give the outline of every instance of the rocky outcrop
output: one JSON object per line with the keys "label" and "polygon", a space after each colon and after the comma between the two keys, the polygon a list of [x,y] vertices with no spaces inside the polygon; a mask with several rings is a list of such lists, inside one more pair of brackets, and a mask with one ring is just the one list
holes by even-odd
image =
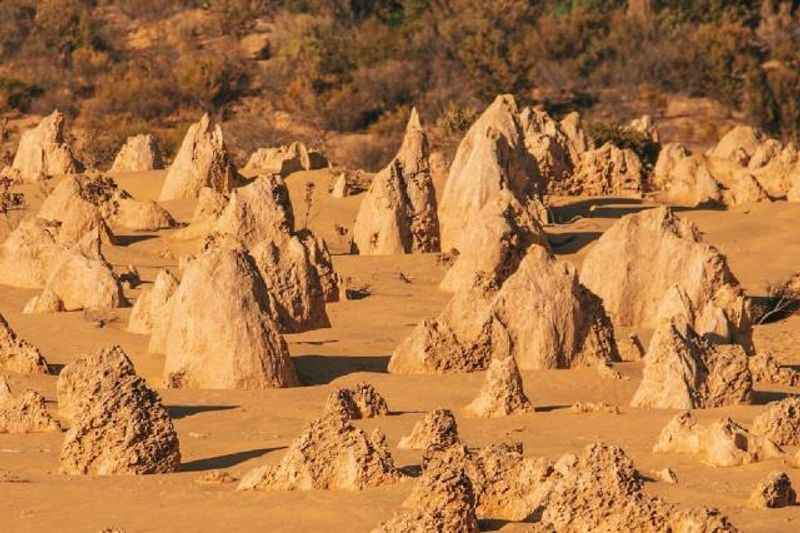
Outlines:
{"label": "rocky outcrop", "polygon": [[684,409],[711,408],[751,402],[753,381],[748,366],[748,357],[742,348],[736,345],[716,346],[696,334],[683,315],[662,322],[652,337],[646,356],[642,380],[631,402],[631,406],[667,409]]}
{"label": "rocky outcrop", "polygon": [[34,289],[41,288],[45,285],[53,268],[58,262],[65,249],[57,242],[58,230],[58,225],[32,216],[22,220],[17,227],[0,246],[0,280],[3,284],[17,287]]}
{"label": "rocky outcrop", "polygon": [[456,247],[464,227],[474,227],[473,221],[485,204],[502,190],[508,190],[524,205],[529,197],[545,190],[535,160],[526,149],[524,127],[514,98],[509,95],[500,95],[471,127],[460,144],[450,169],[449,175],[438,208],[438,214],[441,236],[441,249],[446,251]]}
{"label": "rocky outcrop", "polygon": [[15,398],[11,392],[5,379],[0,376],[0,434],[9,433],[24,433],[55,432],[61,430],[60,424],[49,414],[46,408],[45,398],[37,392],[29,390]]}
{"label": "rocky outcrop", "polygon": [[327,158],[319,150],[311,149],[301,142],[294,142],[289,145],[272,148],[261,148],[252,154],[243,170],[248,173],[267,174],[276,174],[285,177],[295,172],[321,169],[330,166]]}
{"label": "rocky outcrop", "polygon": [[491,280],[499,287],[515,271],[525,256],[530,245],[538,245],[549,249],[549,244],[539,220],[529,207],[521,204],[509,191],[501,191],[481,209],[476,216],[474,228],[463,232],[455,248],[457,257],[440,284],[440,288],[449,292],[458,292],[472,288],[478,277]]}
{"label": "rocky outcrop", "polygon": [[764,134],[754,128],[747,126],[736,126],[722,137],[715,147],[710,150],[708,156],[715,157],[721,159],[734,160],[746,166],[752,157],[765,140]]}
{"label": "rocky outcrop", "polygon": [[178,223],[167,210],[152,201],[139,201],[132,198],[120,198],[112,207],[107,219],[112,226],[125,228],[134,231],[154,231],[176,227]]}
{"label": "rocky outcrop", "polygon": [[402,438],[398,444],[398,448],[405,449],[415,449],[424,450],[432,447],[436,448],[445,449],[460,442],[456,420],[452,412],[446,409],[436,409],[426,414],[424,418],[415,424],[410,435]]}
{"label": "rocky outcrop", "polygon": [[652,186],[657,190],[663,190],[669,186],[673,173],[680,162],[692,156],[690,150],[680,143],[673,142],[664,144],[661,146],[656,163],[653,170],[653,174],[651,181]]}
{"label": "rocky outcrop", "polygon": [[748,506],[755,509],[764,509],[779,508],[793,506],[797,503],[797,496],[795,491],[792,486],[789,476],[783,472],[772,472],[765,480],[758,484],[752,493],[748,501]]}
{"label": "rocky outcrop", "polygon": [[494,286],[491,279],[484,285],[478,281],[471,290],[458,292],[435,320],[423,320],[395,350],[389,364],[389,372],[406,374],[467,372],[486,369],[491,358],[514,357],[520,369],[565,368],[582,365],[591,366],[619,359],[612,327],[600,300],[579,284],[577,273],[572,265],[558,260],[542,247],[532,246],[514,274],[509,277],[501,287]]}
{"label": "rocky outcrop", "polygon": [[559,184],[559,194],[596,196],[607,195],[630,197],[640,197],[646,189],[644,178],[643,166],[637,155],[631,149],[621,149],[610,143],[606,143],[602,147],[582,153],[571,176]]}
{"label": "rocky outcrop", "polygon": [[792,386],[800,385],[800,371],[792,367],[786,366],[782,366],[773,354],[767,351],[757,353],[749,358],[749,366],[754,382],[768,383]]}
{"label": "rocky outcrop", "polygon": [[169,168],[158,201],[165,201],[179,199],[196,199],[202,187],[209,187],[219,192],[229,192],[238,182],[238,175],[230,160],[225,147],[221,127],[212,123],[207,114],[190,127],[174,160]]}
{"label": "rocky outcrop", "polygon": [[490,362],[486,379],[476,399],[466,406],[466,410],[469,414],[479,417],[499,417],[528,412],[534,410],[523,389],[522,379],[515,361],[512,357],[501,358],[495,358]]}
{"label": "rocky outcrop", "polygon": [[180,464],[179,442],[171,420],[159,397],[135,372],[132,364],[122,349],[117,346],[90,356],[81,358],[66,366],[58,381],[59,407],[74,421],[62,445],[60,457],[61,471],[69,475],[83,475],[150,474],[174,472]]}
{"label": "rocky outcrop", "polygon": [[74,157],[73,150],[66,141],[64,135],[64,115],[57,110],[42,120],[35,128],[25,131],[22,135],[12,166],[17,171],[24,181],[39,181],[47,177],[83,171],[83,165]]}
{"label": "rocky outcrop", "polygon": [[718,344],[741,344],[748,353],[752,353],[752,329],[750,308],[738,281],[731,271],[724,256],[713,247],[703,242],[698,229],[694,225],[675,216],[670,209],[662,207],[623,217],[601,236],[584,258],[580,279],[581,283],[602,300],[605,308],[616,326],[655,329],[659,324],[660,305],[666,294],[677,285],[686,296],[690,327]]}
{"label": "rocky outcrop", "polygon": [[275,466],[266,465],[250,471],[242,479],[237,490],[299,490],[330,489],[359,490],[397,482],[400,477],[385,442],[385,437],[377,430],[370,436],[354,426],[345,418],[333,413],[329,413],[312,422],[294,441],[279,464]]}
{"label": "rocky outcrop", "polygon": [[169,318],[167,311],[169,307],[168,301],[178,288],[178,280],[170,271],[163,269],[158,272],[152,286],[142,290],[132,309],[128,324],[128,331],[140,334],[150,334],[153,330],[154,325]]}
{"label": "rocky outcrop", "polygon": [[436,200],[431,173],[429,142],[420,122],[417,112],[413,109],[400,150],[386,168],[376,174],[366,195],[360,205],[353,229],[354,248],[360,255],[388,255],[410,253],[423,253],[439,251],[439,229]]}
{"label": "rocky outcrop", "polygon": [[39,350],[35,346],[18,336],[8,323],[0,313],[0,370],[26,375],[49,374],[48,363]]}
{"label": "rocky outcrop", "polygon": [[267,289],[251,257],[244,250],[221,247],[209,250],[201,254],[188,264],[173,298],[166,336],[166,355],[164,378],[168,386],[221,389],[256,389],[293,386],[299,383],[285,342],[279,334],[270,309]]}
{"label": "rocky outcrop", "polygon": [[118,153],[109,172],[115,173],[130,172],[144,172],[163,168],[163,163],[160,150],[157,144],[155,137],[149,134],[142,134],[133,137],[129,137]]}
{"label": "rocky outcrop", "polygon": [[702,462],[711,466],[723,467],[749,464],[782,455],[781,449],[769,439],[752,434],[729,418],[721,419],[707,426],[703,426],[696,422],[690,412],[685,412],[674,417],[663,429],[653,449],[654,453],[682,453],[696,456]]}
{"label": "rocky outcrop", "polygon": [[791,446],[800,445],[800,397],[790,397],[780,401],[770,403],[765,410],[754,419],[751,428],[751,433],[765,437],[777,444],[782,446],[786,445]]}
{"label": "rocky outcrop", "polygon": [[386,400],[371,384],[361,383],[352,388],[339,388],[328,396],[324,410],[325,414],[335,414],[348,420],[371,418],[390,414]]}

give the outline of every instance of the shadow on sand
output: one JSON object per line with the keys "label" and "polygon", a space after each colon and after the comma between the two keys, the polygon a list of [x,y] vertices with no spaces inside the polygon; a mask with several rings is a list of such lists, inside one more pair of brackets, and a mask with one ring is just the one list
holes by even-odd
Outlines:
{"label": "shadow on sand", "polygon": [[586,246],[590,244],[602,235],[598,232],[569,232],[558,234],[548,234],[547,239],[554,253],[558,255],[563,254],[572,254],[576,253]]}
{"label": "shadow on sand", "polygon": [[278,447],[276,448],[262,448],[211,457],[182,463],[178,471],[181,472],[197,472],[209,470],[229,468],[251,459],[259,458],[268,453],[279,450],[285,449],[287,447]]}
{"label": "shadow on sand", "polygon": [[174,420],[180,419],[207,412],[224,411],[240,408],[238,405],[176,405],[174,406],[165,406],[171,418]]}
{"label": "shadow on sand", "polygon": [[293,358],[298,375],[302,383],[308,385],[320,385],[329,383],[335,379],[352,373],[361,372],[386,373],[390,356],[328,356],[306,355]]}
{"label": "shadow on sand", "polygon": [[799,395],[788,392],[778,391],[753,390],[752,395],[752,405],[764,405],[771,402],[779,401],[791,397],[795,397]]}

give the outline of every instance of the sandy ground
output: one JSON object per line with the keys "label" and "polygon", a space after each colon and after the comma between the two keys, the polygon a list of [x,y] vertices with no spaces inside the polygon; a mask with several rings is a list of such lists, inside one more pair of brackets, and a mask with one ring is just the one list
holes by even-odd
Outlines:
{"label": "sandy ground", "polygon": [[[172,390],[159,389],[163,356],[146,353],[147,337],[125,332],[130,309],[117,310],[118,319],[99,329],[78,313],[39,316],[21,315],[22,306],[36,291],[0,287],[0,311],[20,334],[39,346],[51,364],[62,365],[87,352],[116,343],[124,347],[139,370],[159,391],[173,418],[180,438],[183,464],[179,473],[155,476],[100,478],[77,478],[58,475],[61,434],[0,435],[0,467],[24,477],[29,483],[0,484],[0,532],[94,532],[113,526],[129,532],[368,531],[393,514],[410,491],[413,480],[357,493],[335,491],[236,493],[233,485],[208,487],[195,482],[205,472],[220,468],[237,477],[258,464],[278,462],[285,448],[311,418],[318,414],[327,395],[335,387],[367,380],[385,395],[394,414],[356,423],[365,428],[381,427],[393,447],[430,408],[445,407],[455,410],[463,439],[472,447],[511,439],[524,442],[526,455],[555,457],[600,439],[624,447],[644,474],[670,465],[681,483],[647,482],[647,492],[679,504],[717,506],[744,532],[797,531],[800,527],[800,507],[757,512],[743,506],[756,483],[774,470],[786,470],[798,486],[800,473],[778,459],[741,467],[715,468],[704,466],[689,456],[649,453],[658,433],[675,412],[631,409],[627,405],[641,378],[641,363],[623,363],[616,366],[628,380],[607,380],[588,370],[524,372],[526,391],[538,410],[531,414],[491,420],[469,419],[462,408],[475,396],[484,373],[449,376],[396,376],[385,373],[390,353],[418,321],[437,314],[449,297],[435,289],[444,272],[435,255],[380,257],[335,256],[337,271],[371,287],[371,297],[329,305],[331,328],[286,337],[304,387],[263,392]],[[681,214],[698,224],[707,239],[727,254],[733,269],[751,295],[764,295],[765,286],[800,269],[800,204],[777,203],[730,211],[687,211]],[[580,200],[560,199],[557,211],[561,220],[582,216],[567,224],[548,227],[556,253],[578,265],[590,244],[620,216],[646,207],[637,202],[606,199]],[[299,226],[306,224],[303,190],[310,179],[317,184],[308,225],[327,239],[335,253],[346,252],[346,244],[335,232],[334,224],[351,227],[360,198],[332,199],[327,193],[327,171],[294,174],[288,180]],[[156,234],[124,234],[123,245],[104,250],[116,268],[136,265],[146,281],[152,281],[158,268],[176,265],[178,255],[191,252],[198,243],[174,243],[167,231]],[[756,329],[757,348],[774,350],[787,364],[800,363],[800,315]],[[746,425],[770,402],[793,390],[759,384],[756,405],[696,411],[701,422],[727,415]],[[119,183],[138,198],[156,198],[163,178],[163,172],[118,176]],[[18,391],[27,387],[42,392],[55,410],[55,377],[28,378],[10,375],[11,386]],[[624,414],[569,414],[564,408],[579,400],[606,401],[621,406]],[[421,453],[392,449],[398,466],[418,466]],[[164,205],[184,222],[192,215],[192,202],[171,202]],[[525,524],[482,523],[485,530],[525,531]],[[29,197],[36,208],[36,187],[28,186]]]}

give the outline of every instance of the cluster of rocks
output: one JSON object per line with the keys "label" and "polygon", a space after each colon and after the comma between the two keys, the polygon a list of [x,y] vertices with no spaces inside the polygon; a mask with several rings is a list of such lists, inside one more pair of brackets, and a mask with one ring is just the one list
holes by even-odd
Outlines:
{"label": "cluster of rocks", "polygon": [[321,169],[329,167],[329,162],[323,153],[318,150],[308,148],[304,143],[294,142],[288,145],[272,148],[261,148],[251,155],[243,170],[247,173],[258,174],[277,174],[284,177],[295,172]]}

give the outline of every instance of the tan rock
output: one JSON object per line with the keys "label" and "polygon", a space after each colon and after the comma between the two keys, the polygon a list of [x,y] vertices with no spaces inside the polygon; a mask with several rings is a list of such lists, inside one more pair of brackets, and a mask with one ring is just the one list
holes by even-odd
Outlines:
{"label": "tan rock", "polygon": [[384,436],[377,430],[370,436],[354,426],[345,418],[330,413],[313,421],[294,441],[279,464],[273,467],[268,465],[256,468],[244,475],[236,490],[301,490],[328,489],[359,490],[393,483],[399,480],[400,476],[386,445]]}
{"label": "tan rock", "polygon": [[661,198],[665,202],[672,204],[683,205],[691,207],[720,207],[726,205],[721,184],[712,175],[706,160],[702,155],[690,155],[678,159],[666,175],[658,175],[656,179],[660,189],[665,191]]}
{"label": "tan rock", "polygon": [[83,168],[81,163],[74,157],[72,149],[64,139],[64,115],[56,110],[50,115],[45,118],[34,128],[23,132],[13,163],[11,167],[19,172],[24,181],[39,181],[44,177],[80,172]]}
{"label": "tan rock", "polygon": [[167,210],[152,201],[138,201],[131,198],[122,198],[115,203],[113,211],[108,218],[111,224],[115,226],[119,226],[134,231],[153,231],[172,228],[177,226],[177,222]]}
{"label": "tan rock", "polygon": [[361,203],[353,229],[354,248],[360,255],[388,255],[410,253],[423,253],[439,251],[439,228],[436,201],[429,158],[430,148],[427,136],[421,125],[417,111],[413,109],[400,150],[386,168],[376,174],[368,191]]}
{"label": "tan rock", "polygon": [[765,138],[763,134],[754,128],[747,126],[736,126],[720,139],[715,147],[710,150],[709,155],[721,159],[735,160],[745,166],[749,163],[750,159],[764,142]]}
{"label": "tan rock", "polygon": [[221,248],[210,250],[200,255],[187,266],[174,297],[166,337],[166,355],[164,378],[168,386],[221,389],[256,389],[293,386],[299,383],[285,342],[278,332],[269,308],[267,290],[251,258],[245,251]]}
{"label": "tan rock", "polygon": [[398,442],[398,449],[419,449],[424,450],[432,447],[444,449],[459,443],[457,423],[452,412],[446,409],[436,409],[426,414],[424,418],[415,424],[410,435],[404,437]]}
{"label": "tan rock", "polygon": [[678,478],[675,472],[671,468],[667,467],[654,473],[657,480],[670,484],[678,484]]}
{"label": "tan rock", "polygon": [[86,235],[75,245],[67,251],[63,253],[53,268],[41,294],[27,303],[24,313],[44,313],[58,311],[73,311],[87,309],[110,309],[120,307],[127,303],[122,291],[119,281],[100,252],[100,230],[96,229]]}
{"label": "tan rock", "polygon": [[749,358],[749,367],[755,382],[777,384],[791,386],[796,386],[800,384],[800,372],[794,368],[782,366],[771,352],[763,351],[765,352],[758,352]]}
{"label": "tan rock", "polygon": [[528,206],[521,205],[509,191],[501,191],[480,210],[475,219],[475,224],[472,231],[463,231],[456,247],[457,257],[440,284],[441,289],[450,292],[457,292],[470,289],[475,283],[477,277],[489,278],[499,286],[515,271],[525,256],[530,245],[538,245],[550,249],[546,236],[540,222]]}
{"label": "tan rock", "polygon": [[752,394],[752,376],[748,367],[748,356],[740,346],[716,346],[698,336],[685,317],[680,316],[662,322],[652,337],[646,356],[642,380],[631,402],[631,406],[665,409],[685,409],[708,408],[750,403]]}
{"label": "tan rock", "polygon": [[346,172],[341,172],[335,179],[330,189],[330,195],[335,198],[344,198],[353,194],[352,188],[348,181]]}
{"label": "tan rock", "polygon": [[361,383],[352,388],[339,388],[328,396],[324,410],[326,414],[336,414],[349,420],[371,418],[390,414],[385,398],[371,385],[366,383]]}
{"label": "tan rock", "polygon": [[781,449],[769,439],[752,434],[729,418],[723,418],[707,426],[701,426],[688,411],[674,417],[663,429],[653,449],[654,453],[681,453],[697,456],[700,461],[711,466],[721,467],[734,466],[753,463],[782,455]]}
{"label": "tan rock", "polygon": [[667,187],[676,168],[681,161],[690,157],[691,153],[683,144],[672,142],[674,143],[667,143],[662,145],[653,171],[653,176],[651,179],[651,183],[656,190],[661,190]]}
{"label": "tan rock", "polygon": [[559,123],[559,127],[568,140],[568,146],[570,153],[570,157],[573,162],[577,162],[581,154],[595,148],[593,141],[585,131],[579,112],[571,112],[564,117]]}
{"label": "tan rock", "polygon": [[176,277],[166,269],[162,269],[158,273],[152,286],[142,290],[131,311],[127,330],[133,333],[144,334],[150,334],[157,322],[169,319],[165,311],[168,307],[168,301],[177,289],[178,281]]}
{"label": "tan rock", "polygon": [[155,137],[149,134],[142,134],[131,137],[129,137],[118,153],[109,172],[115,173],[128,172],[144,172],[163,168],[163,163],[160,150],[157,144]]}
{"label": "tan rock", "polygon": [[560,191],[561,183],[571,175],[582,151],[586,151],[586,147],[580,148],[574,146],[570,135],[576,135],[580,144],[585,136],[581,127],[579,116],[573,119],[572,130],[569,135],[562,130],[562,125],[551,117],[543,110],[526,108],[520,114],[524,131],[525,147],[535,160],[540,174],[547,184],[548,192],[555,195]]}
{"label": "tan rock", "polygon": [[790,478],[785,472],[773,472],[762,482],[758,484],[748,500],[748,505],[752,508],[758,509],[779,508],[797,505],[797,496],[795,491],[792,487]]}
{"label": "tan rock", "polygon": [[777,444],[793,446],[800,445],[800,398],[790,397],[783,400],[768,404],[767,409],[757,416],[754,420],[751,427],[751,433],[765,437]]}
{"label": "tan rock", "polygon": [[29,217],[22,220],[17,227],[0,246],[0,282],[6,285],[24,288],[42,288],[46,283],[53,268],[58,262],[65,250],[63,246],[57,243],[58,225],[33,217]]}
{"label": "tan rock", "polygon": [[295,172],[320,169],[328,167],[329,163],[326,157],[319,151],[308,148],[305,144],[298,142],[293,143],[275,148],[262,148],[253,153],[245,166],[244,171],[249,173],[268,174],[278,174],[283,178]]}
{"label": "tan rock", "polygon": [[229,158],[224,145],[222,129],[218,124],[214,125],[207,114],[190,127],[174,160],[169,168],[158,201],[165,201],[179,199],[196,199],[202,187],[209,187],[219,192],[228,192],[239,182],[238,175]]}
{"label": "tan rock", "polygon": [[9,383],[3,375],[0,375],[0,403],[13,398],[13,395],[11,391]]}
{"label": "tan rock", "polygon": [[562,194],[587,195],[610,195],[630,197],[640,197],[645,190],[643,166],[637,155],[631,149],[620,149],[610,143],[606,143],[602,147],[585,152],[581,156],[571,177],[561,184]]}
{"label": "tan rock", "polygon": [[0,313],[0,370],[26,375],[49,374],[48,363],[39,350],[35,346],[18,336],[8,323]]}
{"label": "tan rock", "polygon": [[534,410],[523,389],[522,379],[515,361],[511,356],[502,359],[494,358],[490,363],[485,381],[476,399],[464,408],[469,414],[479,417],[499,417],[529,412]]}
{"label": "tan rock", "polygon": [[64,405],[71,413],[74,423],[65,436],[60,455],[61,472],[70,475],[86,475],[151,474],[174,472],[180,464],[179,442],[171,420],[158,395],[136,374],[130,361],[121,349],[117,346],[96,355],[80,359],[65,368],[71,370],[65,380],[59,379],[59,404],[63,396],[67,400]]}
{"label": "tan rock", "polygon": [[575,414],[600,413],[614,414],[617,415],[621,414],[621,410],[618,406],[610,404],[604,401],[598,402],[577,402],[569,407],[568,411]]}
{"label": "tan rock", "polygon": [[580,285],[573,265],[558,260],[542,247],[532,246],[514,274],[509,277],[501,287],[494,286],[491,279],[485,286],[479,282],[471,290],[458,292],[435,320],[423,320],[395,350],[389,363],[389,372],[406,374],[467,372],[486,369],[492,357],[514,357],[520,369],[567,368],[580,365],[595,366],[600,361],[619,360],[612,327],[600,301]]}
{"label": "tan rock", "polygon": [[485,204],[502,190],[508,190],[522,203],[544,189],[535,160],[526,150],[523,126],[516,103],[511,95],[500,95],[470,128],[458,148],[438,207],[442,251],[456,247],[464,227],[474,227],[473,221]]}
{"label": "tan rock", "polygon": [[48,413],[44,397],[37,392],[30,390],[17,397],[11,395],[8,385],[2,380],[5,386],[0,388],[4,389],[4,393],[0,395],[0,434],[9,433],[25,433],[54,432],[61,431],[60,424]]}
{"label": "tan rock", "polygon": [[655,143],[660,143],[660,135],[655,123],[650,115],[645,114],[640,117],[632,119],[628,124],[627,129],[641,134],[645,136]]}
{"label": "tan rock", "polygon": [[109,209],[117,199],[127,197],[127,193],[119,189],[113,179],[101,174],[91,173],[67,177],[59,183],[47,197],[40,208],[37,216],[48,221],[60,223],[57,240],[62,244],[71,245],[77,242],[87,233],[99,228],[104,234],[104,240],[113,240],[110,230],[106,227],[105,216]]}
{"label": "tan rock", "polygon": [[741,344],[748,353],[753,353],[751,311],[743,291],[728,265],[725,257],[713,247],[703,242],[698,229],[694,225],[675,216],[670,209],[662,207],[623,217],[601,236],[588,252],[583,262],[580,280],[585,287],[601,299],[613,322],[616,326],[655,329],[659,324],[660,305],[669,290],[676,285],[686,294],[694,319],[691,326],[698,334],[707,336],[717,344]]}

